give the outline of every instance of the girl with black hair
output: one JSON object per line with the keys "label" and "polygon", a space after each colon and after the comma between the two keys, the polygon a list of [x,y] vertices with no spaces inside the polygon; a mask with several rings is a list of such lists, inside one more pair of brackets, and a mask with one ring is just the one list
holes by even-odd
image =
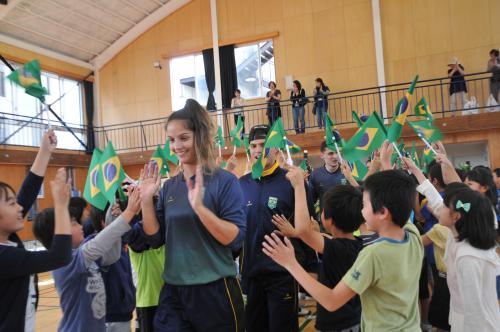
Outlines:
{"label": "girl with black hair", "polygon": [[491,203],[497,222],[500,215],[496,209],[496,207],[498,200],[498,195],[491,171],[487,168],[483,167],[476,167],[470,171],[466,174],[464,183],[468,185],[471,189],[480,193],[486,196]]}
{"label": "girl with black hair", "polygon": [[450,292],[450,314],[449,319],[452,331],[497,331],[500,324],[500,311],[495,290],[497,272],[500,267],[500,259],[495,251],[496,245],[495,239],[496,235],[493,213],[490,202],[484,195],[472,190],[463,190],[451,195],[446,189],[444,199],[444,204],[440,212],[439,223],[449,228],[451,236],[448,237],[445,256],[445,261],[447,268],[447,281]]}
{"label": "girl with black hair", "polygon": [[281,95],[281,90],[277,89],[276,84],[273,80],[268,83],[269,90],[266,94],[265,100],[267,103],[267,109],[266,114],[268,118],[270,127],[272,126],[276,120],[282,116],[281,111],[280,105]]}
{"label": "girl with black hair", "polygon": [[244,313],[242,293],[236,277],[236,267],[233,257],[233,252],[238,252],[242,248],[246,227],[243,196],[237,179],[233,174],[216,167],[214,146],[211,138],[215,136],[212,123],[208,113],[195,100],[189,99],[183,109],[173,113],[169,118],[166,127],[171,146],[178,157],[181,165],[181,171],[163,184],[156,208],[153,203],[153,197],[161,186],[157,166],[153,164],[146,165],[141,173],[140,187],[144,228],[149,244],[155,248],[165,245],[165,265],[163,276],[165,284],[161,292],[154,323],[156,331],[243,331],[244,326],[243,317]]}
{"label": "girl with black hair", "polygon": [[317,123],[320,130],[323,127],[325,122],[325,116],[328,110],[328,96],[330,93],[328,86],[326,86],[321,78],[316,78],[315,83],[315,87],[313,91],[314,99],[314,112],[317,118]]}
{"label": "girl with black hair", "polygon": [[290,99],[292,103],[293,121],[296,134],[305,133],[305,129],[304,108],[307,99],[305,95],[305,91],[302,87],[300,81],[294,79],[293,84],[293,89],[290,96]]}

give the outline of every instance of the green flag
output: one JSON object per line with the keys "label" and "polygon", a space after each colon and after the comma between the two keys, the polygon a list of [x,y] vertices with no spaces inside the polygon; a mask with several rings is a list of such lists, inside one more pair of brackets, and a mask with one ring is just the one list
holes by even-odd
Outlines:
{"label": "green flag", "polygon": [[433,119],[432,113],[430,109],[429,105],[424,97],[422,97],[419,102],[415,105],[414,112],[416,116],[422,116],[427,118],[427,120],[432,121]]}
{"label": "green flag", "polygon": [[424,171],[427,172],[428,170],[428,165],[435,159],[435,155],[430,148],[425,148],[422,153],[423,167]]}
{"label": "green flag", "polygon": [[361,128],[358,129],[356,133],[352,136],[350,140],[346,142],[343,148],[343,158],[349,161],[355,161],[369,156],[373,151],[381,146],[386,137],[386,131],[381,119],[375,111],[366,121]]}
{"label": "green flag", "polygon": [[125,179],[125,175],[120,161],[114,149],[111,140],[103,151],[100,162],[100,166],[99,187],[103,194],[108,200],[112,205],[115,201],[115,194],[118,189],[121,185],[121,182]]}
{"label": "green flag", "polygon": [[158,167],[159,173],[161,175],[166,175],[170,170],[168,164],[167,159],[163,150],[161,148],[159,144],[149,160],[155,161]]}
{"label": "green flag", "polygon": [[180,164],[179,163],[178,157],[176,155],[172,150],[170,146],[170,140],[171,139],[167,138],[163,150],[163,154],[167,161],[169,161],[176,165]]}
{"label": "green flag", "polygon": [[245,149],[246,154],[250,155],[250,148],[249,139],[248,135],[245,135],[243,141],[243,142]]}
{"label": "green flag", "polygon": [[407,110],[416,85],[418,79],[418,75],[416,75],[410,86],[405,94],[402,99],[398,102],[391,124],[390,128],[387,135],[387,139],[392,143],[396,142],[400,137],[408,114]]}
{"label": "green flag", "polygon": [[241,115],[238,115],[236,127],[230,132],[231,140],[232,145],[235,147],[241,147],[243,144],[242,135],[243,127],[243,123]]}
{"label": "green flag", "polygon": [[266,137],[265,144],[264,142],[264,147],[271,148],[278,148],[280,149],[285,148],[286,143],[284,139],[285,135],[285,132],[281,118],[278,118],[270,129]]}
{"label": "green flag", "polygon": [[351,173],[353,177],[356,181],[362,181],[365,179],[364,178],[368,172],[368,168],[366,166],[361,160],[358,160],[353,163],[353,167]]}
{"label": "green flag", "polygon": [[222,149],[225,145],[225,142],[224,137],[221,126],[218,126],[217,134],[216,138],[216,142],[217,146],[221,147]]}
{"label": "green flag", "polygon": [[253,179],[257,179],[261,177],[267,162],[267,158],[270,150],[269,148],[265,148],[261,155],[257,160],[252,166],[252,170],[251,174]]}
{"label": "green flag", "polygon": [[293,154],[299,153],[301,150],[301,148],[290,140],[288,139],[286,139],[286,144],[288,145],[290,153]]}
{"label": "green flag", "polygon": [[438,128],[434,126],[432,122],[428,120],[424,120],[422,121],[416,121],[412,122],[408,121],[408,123],[413,129],[417,134],[420,137],[422,137],[426,139],[429,143],[433,143],[434,142],[442,139],[442,134]]}
{"label": "green flag", "polygon": [[[395,148],[391,156],[391,164],[393,164],[397,162],[398,167],[401,167],[401,161],[398,154]],[[401,143],[397,145],[398,149],[404,157],[405,153],[405,147],[404,142],[401,142]]]}
{"label": "green flag", "polygon": [[7,76],[8,79],[24,88],[26,93],[34,97],[40,99],[43,103],[45,99],[44,95],[48,94],[48,91],[42,86],[41,79],[41,74],[40,65],[38,60],[32,60],[24,65],[24,66],[14,71]]}
{"label": "green flag", "polygon": [[100,162],[102,154],[101,150],[95,147],[92,157],[88,172],[84,190],[83,196],[90,204],[103,211],[105,209],[107,202],[106,198],[101,191],[99,187],[100,166]]}
{"label": "green flag", "polygon": [[307,172],[307,163],[306,159],[303,159],[300,164],[299,167],[305,171]]}
{"label": "green flag", "polygon": [[421,168],[420,160],[418,156],[417,150],[416,149],[416,145],[414,141],[412,143],[411,153],[410,151],[410,157],[418,168]]}
{"label": "green flag", "polygon": [[354,111],[352,111],[352,115],[353,119],[356,123],[359,129],[362,125],[363,125],[363,123],[361,119],[359,118],[358,114]]}

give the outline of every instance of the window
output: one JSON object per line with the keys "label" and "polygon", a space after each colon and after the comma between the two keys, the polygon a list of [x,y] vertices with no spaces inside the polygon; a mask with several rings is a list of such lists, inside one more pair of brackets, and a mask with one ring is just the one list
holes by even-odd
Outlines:
{"label": "window", "polygon": [[264,97],[268,90],[268,83],[275,80],[275,70],[273,44],[272,40],[268,40],[257,43],[235,47],[235,58],[237,74],[238,87],[241,91],[242,97],[246,99],[253,98]]}
{"label": "window", "polygon": [[197,100],[202,105],[206,105],[208,97],[208,91],[205,79],[205,73],[202,53],[173,58],[170,60],[170,80],[171,84],[172,106],[173,110],[181,109],[185,105],[185,101],[190,98]]}
{"label": "window", "polygon": [[[51,107],[53,111],[67,123],[71,127],[76,129],[77,134],[81,139],[85,136],[83,130],[80,130],[83,124],[82,97],[82,90],[78,81],[65,78],[49,72],[42,71],[41,76],[42,85],[48,90],[49,94],[44,97],[48,104],[54,103]],[[38,114],[41,109],[41,102],[37,99],[25,93],[23,88],[11,82],[5,77],[11,72],[9,68],[0,63],[0,116],[5,116],[8,120],[0,130],[0,138],[4,137],[18,128],[20,123]],[[21,145],[37,146],[43,130],[39,125],[28,125],[10,139],[8,144]],[[84,148],[80,144],[70,133],[65,130],[58,131],[58,148],[80,149]],[[54,125],[57,120],[54,115],[44,112],[39,118],[38,123],[42,120],[45,122],[49,116]],[[20,65],[14,63],[14,67],[19,67]]]}

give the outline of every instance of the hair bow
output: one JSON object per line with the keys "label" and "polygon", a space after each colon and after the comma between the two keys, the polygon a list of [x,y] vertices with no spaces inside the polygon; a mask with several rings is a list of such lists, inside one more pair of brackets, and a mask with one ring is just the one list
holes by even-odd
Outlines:
{"label": "hair bow", "polygon": [[461,208],[466,212],[469,212],[471,205],[470,203],[464,203],[460,200],[459,199],[456,203],[456,208],[457,210]]}

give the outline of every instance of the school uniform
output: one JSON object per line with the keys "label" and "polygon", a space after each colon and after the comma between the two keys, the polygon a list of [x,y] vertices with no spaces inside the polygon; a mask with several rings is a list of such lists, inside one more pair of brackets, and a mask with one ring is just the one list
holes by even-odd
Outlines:
{"label": "school uniform", "polygon": [[[245,328],[247,332],[260,331],[298,331],[298,285],[292,276],[283,268],[262,252],[262,244],[265,235],[270,234],[277,229],[272,222],[272,215],[281,214],[290,219],[294,213],[294,189],[285,176],[287,172],[276,165],[269,175],[265,175],[258,180],[253,180],[250,173],[240,178],[240,184],[244,194],[247,216],[247,233],[242,258],[241,267],[244,287],[247,297],[247,301],[245,317],[246,324]],[[302,265],[307,264],[308,254],[303,249],[295,254],[303,258]],[[308,205],[310,214],[313,210],[312,201],[308,198]],[[294,240],[294,247],[299,248],[298,241]]]}
{"label": "school uniform", "polygon": [[[36,283],[36,273],[49,271],[67,264],[71,258],[71,235],[54,235],[51,248],[46,251],[27,251],[18,235],[14,233],[9,236],[9,244],[0,244],[0,263],[2,271],[0,275],[0,331],[21,331],[33,329],[37,298]],[[33,173],[29,172],[22,185],[17,197],[18,202],[23,208],[23,217],[28,213],[35,200],[43,182],[43,178]]]}
{"label": "school uniform", "polygon": [[234,240],[226,246],[217,241],[208,231],[190,206],[187,187],[182,173],[166,181],[161,191],[156,210],[160,230],[155,234],[147,237],[149,243],[154,249],[165,244],[165,268],[163,274],[164,285],[161,292],[155,319],[155,331],[243,331],[243,299],[236,275],[236,268],[232,252],[240,250],[244,239],[246,227],[243,205],[243,196],[236,177],[223,169],[216,169],[213,173],[204,176],[204,205],[220,218],[236,225],[240,231]]}

